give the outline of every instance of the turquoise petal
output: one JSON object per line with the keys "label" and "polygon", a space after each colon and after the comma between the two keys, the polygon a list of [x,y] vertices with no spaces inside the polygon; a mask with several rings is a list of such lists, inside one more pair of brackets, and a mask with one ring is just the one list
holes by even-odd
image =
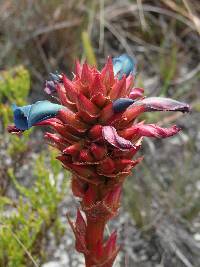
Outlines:
{"label": "turquoise petal", "polygon": [[57,115],[58,111],[64,108],[64,106],[52,103],[46,100],[44,101],[39,101],[31,105],[24,106],[22,107],[18,107],[15,105],[12,106],[14,114],[14,122],[16,127],[21,130],[26,130],[30,128],[34,125],[40,122],[49,118],[55,117]]}
{"label": "turquoise petal", "polygon": [[114,75],[118,75],[119,80],[120,79],[122,78],[124,74],[127,76],[131,73],[135,73],[136,65],[136,61],[132,59],[129,55],[125,54],[122,55],[118,57],[114,58],[113,59],[113,67]]}

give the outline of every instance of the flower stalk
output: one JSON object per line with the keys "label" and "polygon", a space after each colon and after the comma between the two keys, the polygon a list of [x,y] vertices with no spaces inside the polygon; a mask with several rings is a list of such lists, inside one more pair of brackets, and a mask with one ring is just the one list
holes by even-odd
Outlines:
{"label": "flower stalk", "polygon": [[107,62],[101,72],[85,63],[81,65],[76,61],[74,77],[72,81],[63,74],[51,74],[51,81],[46,81],[45,90],[48,94],[56,94],[60,103],[54,104],[47,101],[39,101],[32,105],[21,107],[14,106],[14,119],[15,125],[8,128],[10,132],[19,134],[33,126],[48,125],[55,133],[47,132],[44,137],[50,145],[58,149],[60,153],[57,158],[62,163],[63,167],[72,173],[72,192],[80,201],[80,206],[77,211],[76,221],[72,222],[68,214],[68,221],[75,235],[76,250],[84,255],[86,267],[112,267],[119,250],[117,243],[117,232],[115,231],[106,239],[104,234],[106,223],[118,214],[123,183],[132,170],[143,158],[132,159],[140,148],[144,136],[148,137],[165,138],[174,135],[180,131],[179,127],[162,128],[155,124],[146,124],[135,119],[145,112],[164,111],[174,111],[189,112],[189,105],[167,98],[156,97],[144,98],[144,88],[134,88],[135,61],[126,54],[114,59],[108,58]]}

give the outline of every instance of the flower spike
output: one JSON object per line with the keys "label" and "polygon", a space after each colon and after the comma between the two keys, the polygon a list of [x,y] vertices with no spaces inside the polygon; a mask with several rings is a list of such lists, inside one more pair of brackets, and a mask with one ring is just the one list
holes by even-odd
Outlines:
{"label": "flower spike", "polygon": [[123,183],[134,167],[142,161],[143,157],[132,159],[141,147],[143,137],[165,138],[177,134],[181,129],[176,126],[164,128],[154,124],[145,124],[139,121],[138,117],[145,112],[162,111],[174,111],[189,112],[189,105],[168,98],[158,97],[144,98],[144,88],[134,88],[134,78],[136,66],[135,60],[125,54],[112,59],[109,57],[101,72],[85,63],[82,65],[76,60],[75,72],[71,81],[64,74],[50,73],[51,81],[46,81],[45,90],[47,94],[54,94],[61,104],[56,104],[46,101],[39,101],[34,104],[21,107],[13,106],[15,125],[8,126],[8,131],[20,135],[34,125],[49,126],[55,133],[46,132],[45,140],[60,152],[57,158],[65,169],[69,170],[72,174],[72,181],[71,185],[74,196],[78,197],[80,202],[75,223],[68,218],[69,223],[74,233],[76,250],[84,255],[86,267],[112,267],[119,250],[117,243],[117,235],[115,230],[106,240],[104,236],[105,226],[110,219],[117,215],[120,204]]}

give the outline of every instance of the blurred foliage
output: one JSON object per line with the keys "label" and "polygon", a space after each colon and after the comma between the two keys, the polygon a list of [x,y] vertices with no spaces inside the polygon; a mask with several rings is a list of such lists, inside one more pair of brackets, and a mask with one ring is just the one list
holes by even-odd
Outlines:
{"label": "blurred foliage", "polygon": [[14,103],[17,105],[26,105],[26,99],[28,96],[30,89],[30,76],[28,70],[22,66],[18,66],[10,69],[8,71],[4,71],[0,72],[0,117],[2,129],[2,135],[0,135],[0,139],[3,139],[6,135],[9,139],[7,147],[7,151],[10,156],[14,157],[16,152],[21,153],[25,152],[29,148],[27,147],[28,143],[29,137],[32,131],[27,132],[20,138],[14,135],[9,135],[9,138],[6,134],[6,126],[13,121],[12,109],[11,105]]}
{"label": "blurred foliage", "polygon": [[[61,236],[64,227],[61,223],[57,216],[57,210],[60,203],[66,193],[67,185],[67,178],[59,182],[60,166],[56,160],[51,160],[48,170],[43,167],[47,164],[46,159],[49,155],[49,151],[47,151],[38,156],[35,164],[34,173],[34,182],[31,188],[27,188],[18,182],[13,172],[13,168],[8,170],[11,179],[19,194],[19,196],[15,201],[5,196],[0,197],[0,220],[1,224],[0,237],[0,260],[1,266],[14,267],[33,266],[33,256],[36,262],[40,255],[40,261],[45,259],[45,251],[43,247],[44,237],[49,229],[56,226],[56,235],[60,234]],[[55,157],[55,153],[51,150],[50,155],[51,159]]]}
{"label": "blurred foliage", "polygon": [[23,66],[19,66],[11,69],[7,71],[4,71],[0,72],[0,115],[4,126],[8,124],[11,120],[11,114],[12,116],[11,107],[11,103],[14,103],[18,105],[23,105],[26,103],[26,99],[29,93],[30,87],[30,77],[29,73]]}
{"label": "blurred foliage", "polygon": [[[31,131],[27,131],[20,137],[6,134],[6,126],[12,121],[11,103],[15,102],[18,105],[25,105],[30,88],[30,77],[28,72],[24,67],[20,66],[0,73],[0,111],[2,130],[0,138],[3,142],[0,143],[1,149],[3,149],[6,156],[10,158],[12,164],[8,165],[5,164],[0,167],[0,184],[6,187],[1,186],[0,195],[0,267],[17,267],[38,266],[36,262],[41,262],[45,257],[45,249],[42,247],[47,234],[50,229],[56,234],[56,241],[62,235],[63,227],[59,219],[57,210],[66,193],[68,186],[68,180],[61,175],[61,167],[58,161],[55,160],[56,155],[54,150],[50,149],[41,152],[37,155],[37,159],[32,170],[29,171],[31,180],[33,181],[31,187],[25,187],[14,174],[23,166],[23,161],[28,155],[31,148],[30,139]],[[8,185],[12,190],[16,191],[17,197],[10,196],[7,191]],[[0,154],[0,161],[4,160]]]}
{"label": "blurred foliage", "polygon": [[7,71],[2,71],[0,74],[0,99],[8,101],[8,102],[17,101],[19,105],[23,105],[28,95],[30,87],[30,78],[29,73],[23,66],[19,66],[19,67],[14,68]]}

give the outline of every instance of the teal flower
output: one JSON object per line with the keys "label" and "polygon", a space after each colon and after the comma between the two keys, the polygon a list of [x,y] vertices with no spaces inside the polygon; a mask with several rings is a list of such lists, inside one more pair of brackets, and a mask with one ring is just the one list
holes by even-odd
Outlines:
{"label": "teal flower", "polygon": [[23,131],[28,129],[40,122],[45,120],[56,116],[59,110],[65,108],[61,105],[52,103],[46,100],[44,101],[38,101],[34,104],[20,107],[16,106],[15,104],[12,106],[14,114],[14,121],[16,128]]}
{"label": "teal flower", "polygon": [[125,54],[122,55],[118,57],[114,58],[113,59],[113,67],[114,75],[118,75],[119,80],[120,79],[122,78],[125,73],[126,77],[130,74],[135,72],[136,64],[136,63],[129,55]]}

